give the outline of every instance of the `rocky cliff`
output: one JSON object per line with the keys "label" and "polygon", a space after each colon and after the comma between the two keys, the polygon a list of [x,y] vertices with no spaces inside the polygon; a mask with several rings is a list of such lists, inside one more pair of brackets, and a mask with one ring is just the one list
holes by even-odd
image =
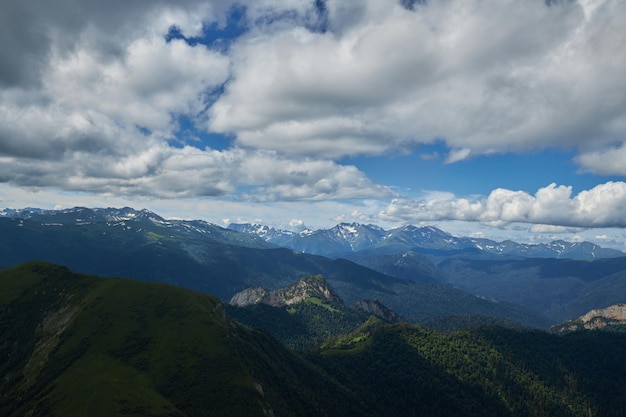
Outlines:
{"label": "rocky cliff", "polygon": [[603,309],[595,309],[590,311],[582,316],[564,323],[553,326],[550,330],[553,332],[561,333],[587,329],[587,330],[602,329],[608,326],[626,326],[626,304],[620,303],[621,304],[616,304]]}
{"label": "rocky cliff", "polygon": [[244,307],[249,305],[263,303],[277,307],[295,304],[310,298],[316,298],[331,304],[344,304],[341,299],[329,285],[325,279],[320,275],[316,275],[301,279],[295,283],[289,286],[273,290],[267,290],[260,287],[252,287],[244,290],[236,294],[231,298],[230,303],[232,306]]}
{"label": "rocky cliff", "polygon": [[354,303],[352,306],[353,309],[361,310],[378,317],[384,320],[392,323],[406,321],[405,319],[404,319],[393,311],[385,306],[377,300],[362,300]]}

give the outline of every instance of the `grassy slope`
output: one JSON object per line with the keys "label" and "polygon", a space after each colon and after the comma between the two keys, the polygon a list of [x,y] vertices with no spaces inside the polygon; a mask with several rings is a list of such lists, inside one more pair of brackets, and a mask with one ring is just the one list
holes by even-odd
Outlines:
{"label": "grassy slope", "polygon": [[[0,366],[0,414],[10,416],[35,415],[79,415],[98,416],[121,415],[263,415],[271,409],[278,415],[325,415],[318,409],[340,394],[346,394],[341,387],[328,382],[299,358],[265,335],[242,328],[225,317],[222,304],[213,297],[169,286],[116,279],[99,279],[71,273],[68,269],[38,263],[29,263],[0,273],[0,286],[9,290],[1,292],[1,355],[11,359]],[[361,412],[356,401],[345,406],[348,415]],[[322,386],[320,398],[316,398],[311,389],[317,385]]]}

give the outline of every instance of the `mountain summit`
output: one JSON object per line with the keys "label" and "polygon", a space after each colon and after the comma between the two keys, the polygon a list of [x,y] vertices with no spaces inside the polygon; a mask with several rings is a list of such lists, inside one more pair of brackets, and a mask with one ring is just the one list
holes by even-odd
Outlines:
{"label": "mountain summit", "polygon": [[299,303],[308,299],[315,298],[330,304],[344,304],[341,299],[329,285],[325,279],[320,275],[303,278],[289,286],[273,290],[269,290],[259,287],[254,287],[246,289],[234,295],[230,300],[230,304],[234,306],[243,307],[250,305],[262,303],[277,307]]}
{"label": "mountain summit", "polygon": [[410,251],[431,253],[435,251],[449,252],[454,251],[469,251],[490,255],[503,255],[526,258],[550,258],[583,259],[608,258],[624,256],[624,252],[616,249],[604,248],[590,242],[567,242],[559,239],[548,243],[532,244],[519,243],[509,240],[499,242],[489,239],[465,237],[458,237],[432,226],[419,227],[412,225],[406,225],[398,228],[387,230],[372,224],[365,225],[357,223],[341,223],[331,228],[314,230],[307,229],[298,233],[289,231],[275,229],[267,226],[243,224],[232,224],[227,227],[237,231],[254,234],[268,242],[294,250],[305,253],[333,257],[342,257],[348,254],[368,250],[374,250],[385,254],[406,252]]}

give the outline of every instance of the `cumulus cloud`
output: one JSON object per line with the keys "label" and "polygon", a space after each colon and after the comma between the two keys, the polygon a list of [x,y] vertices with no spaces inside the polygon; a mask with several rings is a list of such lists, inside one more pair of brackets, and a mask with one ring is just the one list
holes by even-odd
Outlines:
{"label": "cumulus cloud", "polygon": [[[551,234],[577,233],[585,230],[584,228],[576,227],[557,226],[553,225],[541,224],[535,224],[531,226],[530,230],[532,233]],[[598,239],[598,235],[594,238]]]}
{"label": "cumulus cloud", "polygon": [[[0,182],[38,189],[50,187],[68,191],[82,191],[107,195],[161,198],[220,196],[232,194],[231,199],[260,201],[336,199],[392,196],[387,188],[374,184],[354,166],[303,157],[286,157],[274,151],[259,150],[195,148],[177,138],[179,116],[184,116],[197,124],[206,122],[206,109],[215,93],[230,76],[231,59],[223,51],[181,39],[166,39],[172,25],[185,37],[200,36],[207,22],[223,26],[232,2],[215,3],[195,1],[177,2],[175,6],[166,1],[110,3],[104,8],[100,2],[63,0],[54,4],[32,0],[3,5],[0,14],[0,38],[8,58],[0,66]],[[247,5],[246,18],[263,28],[269,25],[260,22],[262,16],[280,16],[285,9],[294,11],[292,19],[287,19],[285,24],[312,25],[317,18],[311,15],[312,5],[299,2],[280,2],[266,0]]]}
{"label": "cumulus cloud", "polygon": [[391,204],[379,213],[378,217],[383,220],[409,222],[448,220],[457,220],[481,222],[496,226],[517,222],[535,224],[533,231],[540,232],[572,231],[571,228],[626,227],[626,217],[623,208],[626,203],[626,182],[607,182],[573,196],[571,187],[552,184],[537,191],[534,195],[521,191],[515,191],[504,189],[496,189],[484,198],[469,199],[463,198],[434,198],[427,200],[394,199]]}
{"label": "cumulus cloud", "polygon": [[33,88],[39,85],[40,77],[49,65],[48,58],[51,53],[68,54],[80,48],[79,43],[87,41],[90,49],[98,51],[103,59],[123,53],[124,44],[129,40],[150,33],[167,33],[169,26],[175,24],[191,36],[200,32],[202,28],[202,20],[222,14],[224,6],[193,0],[181,0],[174,5],[170,2],[163,0],[149,1],[133,0],[125,1],[113,0],[104,4],[96,0],[60,0],[52,2],[41,0],[29,0],[17,2],[3,2],[0,15],[0,41],[2,53],[12,59],[3,59],[0,68],[0,86]]}
{"label": "cumulus cloud", "polygon": [[6,157],[0,158],[0,180],[14,185],[43,188],[54,187],[65,190],[90,192],[113,195],[162,198],[185,198],[234,194],[231,198],[253,201],[287,201],[387,197],[394,195],[388,188],[372,183],[363,173],[353,166],[345,166],[329,161],[284,158],[271,151],[250,151],[235,149],[221,151],[191,147],[173,148],[163,144],[154,144],[144,150],[122,157],[101,155],[99,160],[88,153],[74,152],[58,161],[43,161]]}
{"label": "cumulus cloud", "polygon": [[[374,183],[356,167],[335,162],[347,155],[372,155],[409,150],[422,143],[445,142],[448,155],[422,155],[451,163],[480,154],[558,146],[578,149],[581,168],[598,173],[624,173],[622,143],[626,137],[626,80],[624,76],[626,32],[618,18],[626,13],[626,4],[618,0],[556,2],[549,8],[544,1],[482,0],[431,1],[407,9],[399,2],[329,0],[325,2],[279,1],[124,1],[31,0],[0,5],[0,48],[4,59],[0,62],[0,182],[26,187],[83,191],[112,195],[168,198],[229,195],[231,199],[261,202],[395,197],[388,188]],[[433,198],[420,202],[397,198],[380,217],[431,219],[449,218],[493,223],[519,221],[577,227],[595,215],[598,224],[623,224],[614,208],[620,202],[619,183],[608,183],[573,197],[570,188],[549,186],[533,195],[499,188],[486,199]],[[247,31],[223,49],[187,40],[202,35],[209,25],[226,26],[229,11],[236,4],[242,7]],[[232,134],[234,146],[224,150],[190,146],[179,134],[181,116],[205,131]],[[174,26],[185,39],[167,39],[167,33]]]}
{"label": "cumulus cloud", "polygon": [[124,56],[103,63],[97,54],[85,47],[68,56],[53,58],[50,71],[44,78],[46,91],[56,102],[77,108],[85,108],[108,116],[120,123],[131,126],[137,125],[164,134],[172,131],[172,114],[198,114],[205,105],[202,93],[219,85],[228,78],[228,59],[220,54],[203,47],[192,47],[182,40],[167,41],[160,35],[135,40],[126,47]]}
{"label": "cumulus cloud", "polygon": [[[479,154],[556,147],[578,148],[582,152],[602,150],[626,137],[626,94],[626,79],[622,74],[626,64],[626,53],[621,46],[626,42],[626,33],[619,17],[626,13],[626,4],[618,0],[568,2],[508,1],[453,0],[442,2],[427,2],[408,11],[398,3],[368,1],[353,4],[343,1],[328,1],[328,31],[314,33],[300,26],[277,31],[253,30],[232,48],[233,76],[224,93],[210,110],[210,128],[235,134],[241,146],[276,149],[291,154],[321,155],[332,158],[353,154],[376,154],[443,139],[451,150],[446,162],[453,162]],[[578,160],[586,167],[587,159]]]}

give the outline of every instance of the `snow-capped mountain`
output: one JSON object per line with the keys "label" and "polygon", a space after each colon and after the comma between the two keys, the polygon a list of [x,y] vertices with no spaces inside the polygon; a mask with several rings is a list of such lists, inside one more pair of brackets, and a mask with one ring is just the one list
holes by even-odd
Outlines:
{"label": "snow-capped mountain", "polygon": [[147,209],[137,210],[128,207],[120,208],[95,208],[76,207],[60,210],[45,210],[36,208],[14,209],[4,209],[0,211],[0,217],[6,217],[47,221],[57,221],[61,223],[73,222],[78,223],[103,222],[114,222],[136,220],[148,220],[164,222],[163,218]]}
{"label": "snow-capped mountain", "polygon": [[228,228],[254,234],[269,242],[301,252],[326,256],[335,256],[367,250],[375,250],[381,253],[402,253],[408,251],[473,251],[477,253],[532,258],[564,258],[573,259],[606,258],[625,256],[624,252],[614,249],[601,247],[590,242],[569,242],[558,240],[547,243],[535,244],[518,243],[510,240],[498,242],[492,240],[466,237],[457,237],[432,226],[420,227],[409,225],[389,230],[371,224],[365,225],[357,223],[341,223],[331,228],[314,230],[307,229],[299,233],[284,231],[261,225],[230,225]]}
{"label": "snow-capped mountain", "polygon": [[101,228],[114,228],[124,230],[128,233],[135,233],[139,235],[145,235],[156,240],[163,238],[173,239],[181,237],[196,237],[200,239],[207,237],[215,241],[249,247],[262,248],[275,247],[264,240],[253,234],[239,233],[202,220],[167,220],[153,212],[146,209],[137,210],[129,207],[119,208],[95,208],[75,207],[61,210],[46,210],[34,208],[18,209],[5,209],[0,211],[0,217],[9,218],[17,220],[34,222],[47,227],[71,227],[93,225],[97,225]]}
{"label": "snow-capped mountain", "polygon": [[229,229],[244,233],[252,234],[258,236],[267,242],[275,244],[279,246],[285,246],[286,242],[293,237],[296,233],[291,231],[276,229],[269,226],[258,224],[233,224],[228,225],[228,229]]}
{"label": "snow-capped mountain", "polygon": [[301,252],[313,254],[326,255],[353,252],[368,248],[380,241],[385,233],[384,229],[374,225],[364,225],[357,223],[341,223],[330,229],[323,229],[313,230],[307,228],[297,233],[292,231],[281,230],[258,224],[230,224],[228,228],[242,232],[254,234],[269,242]]}
{"label": "snow-capped mountain", "polygon": [[292,237],[287,243],[289,248],[307,253],[325,255],[353,252],[368,248],[380,241],[384,233],[383,229],[374,225],[364,225],[357,223],[341,223],[330,229],[320,229],[315,231],[308,229]]}
{"label": "snow-capped mountain", "polygon": [[[137,210],[129,207],[119,208],[95,208],[75,207],[70,209],[56,210],[45,210],[37,208],[11,209],[0,210],[0,217],[38,221],[45,225],[76,225],[94,223],[105,223],[112,227],[126,227],[130,230],[146,229],[150,225],[156,225],[183,233],[208,234],[221,241],[258,247],[263,242],[292,249],[300,252],[333,257],[365,250],[375,250],[379,253],[396,254],[412,251],[418,252],[447,251],[474,251],[478,253],[533,258],[559,258],[578,259],[607,258],[625,256],[624,252],[614,249],[601,247],[590,242],[569,242],[557,240],[548,243],[534,244],[518,243],[510,240],[499,242],[491,240],[466,237],[457,237],[432,226],[420,227],[409,225],[389,230],[371,224],[341,223],[329,229],[305,229],[299,232],[277,229],[261,224],[230,224],[227,229],[201,220],[186,221],[180,220],[167,220],[147,209]],[[129,221],[135,225],[126,225]]]}

